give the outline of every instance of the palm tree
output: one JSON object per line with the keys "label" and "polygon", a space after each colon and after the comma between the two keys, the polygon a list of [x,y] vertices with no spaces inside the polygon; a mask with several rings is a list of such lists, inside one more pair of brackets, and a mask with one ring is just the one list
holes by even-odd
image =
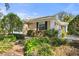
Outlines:
{"label": "palm tree", "polygon": [[56,15],[58,20],[62,21],[63,22],[70,22],[74,17],[75,16],[71,14],[63,11],[64,12],[57,13]]}
{"label": "palm tree", "polygon": [[8,10],[10,7],[9,3],[5,3],[6,10]]}

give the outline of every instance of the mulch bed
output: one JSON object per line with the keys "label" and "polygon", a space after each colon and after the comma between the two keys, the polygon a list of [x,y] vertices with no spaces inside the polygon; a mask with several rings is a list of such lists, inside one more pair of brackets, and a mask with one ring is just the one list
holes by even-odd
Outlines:
{"label": "mulch bed", "polygon": [[23,46],[19,44],[15,45],[15,43],[12,48],[12,49],[9,50],[9,51],[2,53],[0,53],[0,56],[23,56],[24,55]]}

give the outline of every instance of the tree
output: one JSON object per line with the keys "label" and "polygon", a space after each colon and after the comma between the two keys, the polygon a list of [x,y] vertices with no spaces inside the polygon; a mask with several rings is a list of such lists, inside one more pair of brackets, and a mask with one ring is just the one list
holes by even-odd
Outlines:
{"label": "tree", "polygon": [[78,15],[69,23],[68,28],[68,30],[70,34],[74,34],[79,35],[79,15]]}
{"label": "tree", "polygon": [[2,18],[3,14],[1,10],[3,9],[0,9],[0,20]]}
{"label": "tree", "polygon": [[63,21],[66,22],[70,22],[71,20],[71,16],[66,15],[66,16],[63,17]]}
{"label": "tree", "polygon": [[8,10],[10,7],[9,3],[5,3],[6,10]]}
{"label": "tree", "polygon": [[[1,11],[3,9],[0,9],[0,29],[0,33],[3,32],[2,25],[1,24],[2,24],[1,20],[3,16],[3,13]],[[10,5],[7,3],[5,3],[6,11],[10,8]],[[5,17],[4,16],[4,18],[5,18]]]}
{"label": "tree", "polygon": [[22,22],[19,17],[15,14],[14,13],[10,13],[6,15],[6,17],[5,15],[1,21],[1,25],[4,31],[8,32],[9,33],[13,33],[13,31],[21,31],[22,27]]}
{"label": "tree", "polygon": [[69,22],[75,17],[73,15],[65,12],[61,12],[55,15],[58,17],[56,18],[63,22]]}
{"label": "tree", "polygon": [[1,10],[3,9],[0,9],[0,34],[2,31],[1,24],[1,20],[3,16],[3,14]]}

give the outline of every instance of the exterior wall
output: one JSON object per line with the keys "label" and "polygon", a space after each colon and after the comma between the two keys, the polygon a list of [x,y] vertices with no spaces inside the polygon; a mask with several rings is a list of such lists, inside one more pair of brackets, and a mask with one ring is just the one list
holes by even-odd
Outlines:
{"label": "exterior wall", "polygon": [[55,27],[55,21],[53,20],[51,21],[50,22],[50,29],[56,28]]}
{"label": "exterior wall", "polygon": [[33,23],[29,25],[29,30],[36,30],[36,22]]}
{"label": "exterior wall", "polygon": [[28,24],[24,24],[23,26],[23,30],[22,31],[24,35],[26,35],[28,30],[36,30],[36,23],[32,23]]}
{"label": "exterior wall", "polygon": [[29,29],[28,24],[24,24],[23,29],[22,31],[24,35],[26,35],[28,30]]}
{"label": "exterior wall", "polygon": [[47,29],[50,29],[50,21],[47,21]]}
{"label": "exterior wall", "polygon": [[[29,30],[36,30],[37,28],[37,27],[36,23],[38,22],[34,22],[31,24],[29,24]],[[50,21],[47,21],[47,29],[50,29]],[[45,22],[44,20],[43,22]],[[40,22],[41,22],[41,21],[40,20]]]}

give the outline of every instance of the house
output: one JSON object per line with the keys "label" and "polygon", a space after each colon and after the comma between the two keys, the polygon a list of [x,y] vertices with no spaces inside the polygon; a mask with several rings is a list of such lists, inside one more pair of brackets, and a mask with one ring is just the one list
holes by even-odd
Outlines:
{"label": "house", "polygon": [[[67,27],[68,27],[68,23],[67,22],[63,22],[56,18],[56,16],[46,16],[46,17],[40,17],[40,18],[30,19],[28,20],[24,23],[23,30],[25,30],[23,31],[25,35],[26,34],[28,30],[48,30],[48,29],[55,29],[58,30],[59,34],[58,34],[58,37],[60,37],[61,38],[62,37],[62,33],[64,35],[64,38],[66,36],[66,33],[67,33]],[[64,34],[63,33],[64,33]]]}

